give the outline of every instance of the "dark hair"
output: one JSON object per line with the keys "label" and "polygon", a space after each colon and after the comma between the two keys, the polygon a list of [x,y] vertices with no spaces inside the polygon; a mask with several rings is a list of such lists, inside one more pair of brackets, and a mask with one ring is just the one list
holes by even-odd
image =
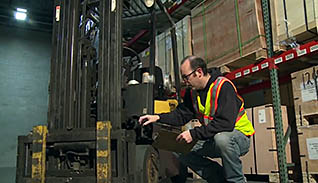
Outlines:
{"label": "dark hair", "polygon": [[191,69],[194,70],[200,68],[201,68],[205,76],[208,72],[207,71],[207,65],[205,61],[201,58],[197,56],[189,55],[190,56],[186,56],[181,62],[181,66],[186,60],[189,60]]}

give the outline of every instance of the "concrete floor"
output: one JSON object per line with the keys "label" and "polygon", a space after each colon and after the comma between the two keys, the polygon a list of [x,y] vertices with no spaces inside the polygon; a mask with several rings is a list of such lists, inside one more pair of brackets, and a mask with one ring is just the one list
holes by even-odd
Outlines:
{"label": "concrete floor", "polygon": [[[204,180],[196,179],[194,180],[188,179],[186,183],[208,183]],[[266,183],[268,182],[260,181],[247,181],[247,183]],[[161,183],[173,183],[169,180],[171,179],[167,180],[163,180],[159,182]]]}
{"label": "concrete floor", "polygon": [[[202,180],[188,180],[187,183],[208,183],[206,181]],[[267,182],[257,181],[247,181],[247,183],[265,183]]]}

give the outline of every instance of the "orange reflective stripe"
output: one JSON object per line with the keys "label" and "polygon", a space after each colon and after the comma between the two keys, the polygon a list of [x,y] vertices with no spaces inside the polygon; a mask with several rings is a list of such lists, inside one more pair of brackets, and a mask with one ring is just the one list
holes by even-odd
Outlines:
{"label": "orange reflective stripe", "polygon": [[[214,85],[212,90],[211,88],[211,98],[209,98],[210,102],[210,107],[211,105],[210,112],[210,116],[213,116],[214,115],[216,111],[217,101],[217,89],[219,85],[222,80],[222,77],[219,77],[215,80]],[[213,104],[214,101],[214,106]]]}
{"label": "orange reflective stripe", "polygon": [[238,117],[235,122],[236,123],[241,119],[243,115],[242,116],[238,116]]}
{"label": "orange reflective stripe", "polygon": [[203,115],[205,116],[202,116],[206,119],[212,120],[214,118],[212,117]]}
{"label": "orange reflective stripe", "polygon": [[228,81],[233,87],[236,93],[237,93],[237,90],[235,86],[231,81],[231,80],[228,79],[224,77],[224,79]]}
{"label": "orange reflective stripe", "polygon": [[214,96],[213,89],[215,86],[214,84],[214,86],[211,90],[210,93],[210,97],[212,97],[208,100],[210,100],[210,117],[213,113],[211,112],[216,110],[214,110],[213,101],[214,97],[213,94]]}
{"label": "orange reflective stripe", "polygon": [[228,79],[224,77],[219,77],[210,85],[209,89],[205,103],[205,106],[202,105],[201,102],[200,96],[195,92],[197,91],[191,91],[191,96],[193,101],[192,101],[195,112],[196,111],[198,119],[200,119],[201,124],[208,125],[208,124],[213,118],[217,110],[218,106],[218,98],[220,94],[223,85],[226,81],[230,83],[235,91],[236,94],[238,98],[242,101],[242,105],[240,107],[239,111],[235,120],[235,129],[239,130],[246,135],[253,135],[255,131],[254,130],[250,122],[247,117],[246,112],[244,109],[244,101],[242,97],[238,95],[237,90],[234,84]]}
{"label": "orange reflective stripe", "polygon": [[221,88],[225,81],[222,77],[222,79],[220,83],[217,87],[215,101],[214,100],[215,104],[215,111],[214,114],[217,110],[218,104],[218,98]]}
{"label": "orange reflective stripe", "polygon": [[241,108],[245,107],[244,106],[244,102],[243,98],[239,95],[235,86],[229,79],[225,78],[233,87],[236,93],[238,98],[240,99],[242,103]]}
{"label": "orange reflective stripe", "polygon": [[239,100],[241,100],[242,104],[239,109],[235,122],[235,126],[234,128],[240,131],[246,135],[249,136],[253,135],[255,132],[251,122],[248,119],[246,112],[244,108],[244,101],[242,97],[237,93],[237,90],[235,86],[230,80],[226,78],[221,76],[216,79],[210,86],[209,91],[208,90],[206,101],[204,106],[201,104],[200,97],[196,94],[194,97],[191,91],[191,93],[193,101],[194,109],[201,118],[199,118],[202,125],[203,124],[208,125],[208,124],[213,118],[217,110],[218,104],[218,98],[220,94],[223,84],[227,81],[231,84]]}
{"label": "orange reflective stripe", "polygon": [[216,89],[213,89],[213,93],[215,93],[211,95],[215,97],[211,100],[211,105],[213,100],[214,102],[214,104],[212,108],[211,109],[213,108],[213,110],[211,110],[211,114],[213,114],[214,115],[217,110],[218,104],[218,97],[220,93],[222,87],[225,82],[228,81],[232,86],[236,93],[238,98],[242,101],[242,106],[241,104],[240,110],[237,117],[236,122],[240,120],[243,115],[245,114],[244,105],[244,101],[241,96],[238,95],[237,90],[234,84],[228,79],[224,77],[220,77],[216,80],[218,80],[218,83],[216,83],[217,87]]}
{"label": "orange reflective stripe", "polygon": [[245,113],[245,112],[244,108],[241,108],[238,114],[238,116],[236,120],[237,123],[242,117]]}

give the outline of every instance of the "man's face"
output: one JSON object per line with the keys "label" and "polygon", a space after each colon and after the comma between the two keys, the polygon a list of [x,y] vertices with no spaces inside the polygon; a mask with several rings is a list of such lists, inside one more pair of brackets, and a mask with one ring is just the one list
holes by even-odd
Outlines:
{"label": "man's face", "polygon": [[199,80],[197,73],[198,75],[197,69],[194,70],[191,68],[189,60],[187,60],[181,65],[180,70],[183,81],[188,85],[186,86],[192,87],[194,89],[198,89],[198,78]]}

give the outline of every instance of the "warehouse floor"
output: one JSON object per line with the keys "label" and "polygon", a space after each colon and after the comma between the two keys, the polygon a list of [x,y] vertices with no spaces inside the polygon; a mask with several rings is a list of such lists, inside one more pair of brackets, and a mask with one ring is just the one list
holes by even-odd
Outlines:
{"label": "warehouse floor", "polygon": [[[206,181],[202,180],[189,180],[185,183],[208,183]],[[247,181],[247,183],[265,183],[267,182],[261,181]]]}
{"label": "warehouse floor", "polygon": [[[196,179],[194,180],[189,178],[186,183],[206,183],[208,182],[204,180]],[[247,181],[247,183],[266,183],[269,181]],[[171,179],[167,180],[168,179],[160,181],[160,183],[173,183],[169,180]]]}

